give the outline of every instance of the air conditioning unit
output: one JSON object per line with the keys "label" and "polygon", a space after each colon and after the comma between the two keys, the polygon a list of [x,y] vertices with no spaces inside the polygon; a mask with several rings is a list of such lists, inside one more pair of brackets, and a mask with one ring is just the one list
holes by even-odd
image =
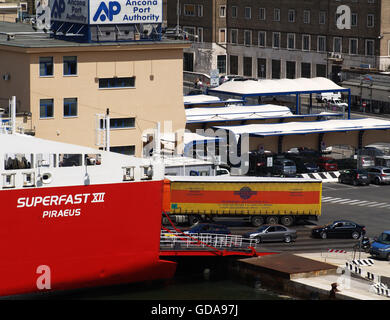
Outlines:
{"label": "air conditioning unit", "polygon": [[3,80],[7,81],[10,80],[10,74],[5,74],[2,76]]}

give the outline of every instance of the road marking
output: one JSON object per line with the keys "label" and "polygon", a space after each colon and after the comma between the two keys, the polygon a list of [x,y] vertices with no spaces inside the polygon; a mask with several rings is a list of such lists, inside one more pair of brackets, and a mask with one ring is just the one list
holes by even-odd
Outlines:
{"label": "road marking", "polygon": [[323,197],[322,200],[323,203],[340,204],[342,204],[354,206],[367,207],[386,208],[390,209],[390,203],[379,203],[375,201],[359,200],[354,200],[345,198],[327,197]]}

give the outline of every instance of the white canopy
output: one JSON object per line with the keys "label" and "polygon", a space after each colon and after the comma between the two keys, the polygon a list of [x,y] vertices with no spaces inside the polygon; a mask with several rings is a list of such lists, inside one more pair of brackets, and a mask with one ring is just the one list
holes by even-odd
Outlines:
{"label": "white canopy", "polygon": [[211,108],[198,108],[186,109],[186,113],[187,123],[196,122],[220,121],[229,120],[240,120],[266,118],[277,118],[287,116],[293,116],[293,115],[289,108],[285,106],[266,104],[268,105],[242,106],[219,107]]}
{"label": "white canopy", "polygon": [[221,102],[220,98],[214,96],[206,95],[200,94],[202,95],[191,95],[183,96],[183,97],[184,104],[193,104],[204,103]]}
{"label": "white canopy", "polygon": [[256,80],[236,81],[232,80],[224,83],[218,87],[209,89],[209,92],[219,92],[228,93],[234,95],[254,95],[277,94],[302,93],[309,93],[315,91],[348,90],[338,85],[327,78],[319,77],[316,78],[281,79],[273,80],[262,80],[254,81]]}
{"label": "white canopy", "polygon": [[251,135],[266,136],[291,135],[294,134],[304,134],[328,132],[343,131],[366,130],[373,130],[390,129],[390,121],[372,118],[364,118],[360,119],[341,120],[339,119],[332,120],[307,122],[293,122],[269,124],[253,124],[237,126],[216,126],[213,128],[228,130],[232,132],[237,138],[242,134],[246,133]]}

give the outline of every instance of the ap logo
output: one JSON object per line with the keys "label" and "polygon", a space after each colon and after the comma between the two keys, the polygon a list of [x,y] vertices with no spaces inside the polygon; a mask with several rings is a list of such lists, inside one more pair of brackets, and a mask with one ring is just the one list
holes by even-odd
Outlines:
{"label": "ap logo", "polygon": [[115,1],[111,1],[109,2],[108,3],[108,8],[106,3],[105,2],[101,2],[93,18],[94,23],[95,22],[100,19],[100,21],[104,22],[107,18],[111,21],[113,20],[113,16],[118,14],[121,10],[121,6],[119,2]]}
{"label": "ap logo", "polygon": [[65,11],[65,1],[63,0],[55,0],[51,9],[52,18],[61,18],[62,13]]}

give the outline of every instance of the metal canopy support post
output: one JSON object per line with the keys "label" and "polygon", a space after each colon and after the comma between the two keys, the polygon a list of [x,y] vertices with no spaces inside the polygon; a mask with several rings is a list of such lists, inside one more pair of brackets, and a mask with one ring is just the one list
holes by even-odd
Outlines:
{"label": "metal canopy support post", "polygon": [[362,149],[363,145],[363,136],[365,131],[364,130],[360,130],[358,134],[358,150]]}
{"label": "metal canopy support post", "polygon": [[300,114],[299,98],[299,94],[296,94],[296,114]]}
{"label": "metal canopy support post", "polygon": [[351,89],[348,89],[348,119],[352,118],[351,117]]}
{"label": "metal canopy support post", "polygon": [[309,108],[309,112],[307,113],[311,114],[312,110],[312,93],[310,93]]}
{"label": "metal canopy support post", "polygon": [[283,137],[285,136],[281,135],[279,136],[278,137],[278,152],[280,155],[283,151],[282,152],[283,146]]}

